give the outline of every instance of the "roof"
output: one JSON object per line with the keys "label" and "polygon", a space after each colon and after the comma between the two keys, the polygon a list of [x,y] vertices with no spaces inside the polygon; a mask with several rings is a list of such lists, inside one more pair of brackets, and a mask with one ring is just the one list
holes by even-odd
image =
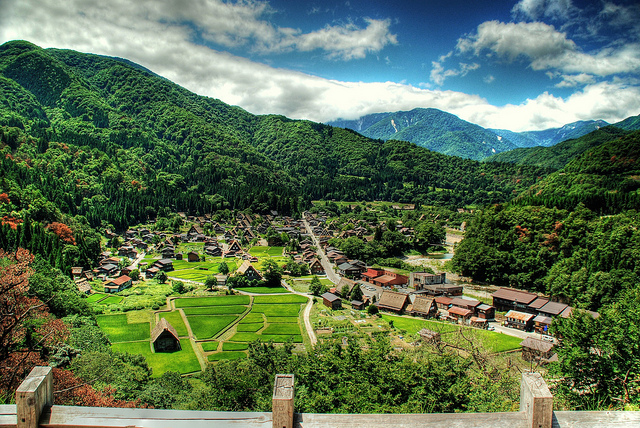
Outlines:
{"label": "roof", "polygon": [[161,318],[154,328],[151,333],[151,342],[155,342],[158,338],[164,331],[168,331],[176,340],[180,340],[179,339],[177,332],[173,326],[164,318]]}
{"label": "roof", "polygon": [[390,275],[384,275],[374,278],[375,282],[384,283],[382,284],[390,282],[396,279],[396,278]]}
{"label": "roof", "polygon": [[354,269],[359,269],[351,264],[346,262],[341,264],[338,267],[339,269],[344,271]]}
{"label": "roof", "polygon": [[383,307],[395,310],[402,310],[406,302],[407,294],[400,293],[387,290],[383,290],[382,294],[378,303],[378,307]]}
{"label": "roof", "polygon": [[450,305],[453,300],[454,299],[444,296],[439,296],[435,298],[435,302],[438,304]]}
{"label": "roof", "polygon": [[481,304],[481,302],[474,299],[473,299],[454,298],[451,303],[453,306],[470,307],[475,308]]}
{"label": "roof", "polygon": [[72,266],[71,271],[73,275],[78,275],[82,274],[83,267],[73,267]]}
{"label": "roof", "polygon": [[112,264],[108,263],[110,264],[106,264],[99,267],[99,269],[108,270],[113,270],[119,268],[116,265]]}
{"label": "roof", "polygon": [[553,315],[558,315],[564,311],[568,306],[567,304],[556,302],[552,302],[550,301],[540,308],[539,311],[542,312]]}
{"label": "roof", "polygon": [[552,323],[552,319],[553,318],[542,315],[538,315],[532,320],[537,323],[541,323],[549,325]]}
{"label": "roof", "polygon": [[480,310],[478,311],[483,311],[483,312],[488,310],[493,309],[493,306],[492,306],[485,304],[479,304],[476,309]]}
{"label": "roof", "polygon": [[450,315],[452,314],[459,315],[465,317],[471,314],[471,311],[467,309],[461,308],[456,306],[452,306],[448,311]]}
{"label": "roof", "polygon": [[520,344],[520,346],[538,351],[544,353],[548,352],[554,347],[553,343],[548,342],[537,339],[530,337],[525,338]]}
{"label": "roof", "polygon": [[534,316],[533,314],[524,313],[516,311],[510,310],[510,312],[509,310],[505,316],[505,317],[515,319],[522,322],[527,322],[531,320]]}
{"label": "roof", "polygon": [[343,288],[348,285],[348,294],[350,295],[354,287],[357,283],[356,282],[343,277],[342,277],[337,285],[336,284],[336,289],[342,292]]}
{"label": "roof", "polygon": [[339,297],[332,293],[328,292],[327,292],[320,296],[324,299],[325,299],[330,302],[339,301],[341,300],[340,297]]}
{"label": "roof", "polygon": [[112,283],[119,286],[129,281],[131,281],[131,279],[130,277],[126,275],[123,275],[113,280],[109,281],[109,283]]}
{"label": "roof", "polygon": [[492,297],[506,300],[517,301],[521,303],[529,304],[538,297],[536,294],[530,293],[525,291],[507,288],[501,288],[492,294]]}
{"label": "roof", "polygon": [[431,309],[435,299],[421,296],[416,296],[413,305],[413,312],[418,312],[428,314]]}
{"label": "roof", "polygon": [[156,262],[157,263],[163,265],[171,264],[174,262],[170,259],[161,259]]}
{"label": "roof", "polygon": [[538,309],[545,305],[545,304],[549,302],[549,299],[543,298],[544,297],[539,297],[529,304],[529,307],[536,309]]}
{"label": "roof", "polygon": [[253,270],[256,274],[260,275],[256,269],[251,263],[249,260],[245,260],[242,264],[237,270],[240,274],[247,274],[245,273],[249,270]]}

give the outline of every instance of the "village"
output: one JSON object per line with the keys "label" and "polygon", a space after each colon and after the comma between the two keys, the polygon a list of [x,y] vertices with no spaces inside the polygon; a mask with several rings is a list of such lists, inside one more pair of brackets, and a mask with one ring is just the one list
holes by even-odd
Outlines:
{"label": "village", "polygon": [[[386,224],[358,221],[345,227],[321,211],[304,213],[300,220],[277,214],[262,216],[238,212],[232,224],[213,221],[211,214],[197,217],[178,212],[185,225],[183,233],[169,233],[142,227],[128,230],[121,236],[105,230],[105,242],[121,244],[111,251],[104,251],[95,269],[72,268],[72,275],[78,287],[106,317],[121,311],[151,309],[156,315],[149,318],[153,353],[181,349],[180,342],[190,335],[194,340],[192,346],[202,365],[204,360],[217,361],[225,356],[242,357],[247,345],[232,342],[252,331],[254,340],[269,321],[258,316],[256,325],[248,329],[241,324],[248,322],[254,297],[265,299],[270,295],[290,292],[306,297],[294,302],[299,305],[308,301],[308,308],[300,311],[299,328],[287,328],[288,335],[264,335],[274,341],[293,340],[303,346],[312,346],[320,339],[342,337],[343,342],[361,339],[363,332],[393,334],[393,325],[402,325],[408,318],[422,323],[420,330],[407,327],[411,333],[405,339],[407,328],[396,329],[395,334],[404,343],[411,338],[432,342],[455,325],[510,337],[510,349],[521,349],[524,360],[545,363],[554,360],[554,338],[547,332],[555,317],[569,317],[572,307],[529,292],[506,288],[497,289],[487,298],[479,300],[467,294],[463,283],[449,281],[446,272],[434,273],[432,269],[408,271],[388,267],[370,266],[359,260],[347,258],[339,248],[329,245],[333,237],[356,237],[365,241],[373,239],[373,230]],[[121,303],[134,297],[137,282],[156,283],[166,281],[191,284],[189,293],[176,296],[186,299],[223,293],[251,296],[237,312],[250,311],[239,318],[234,318],[201,343],[189,326],[194,320],[175,297],[175,287],[165,286],[163,295],[149,309],[143,305],[127,308]],[[263,279],[264,260],[274,260],[283,270],[282,288],[257,287]],[[232,288],[233,278],[245,277],[254,287]],[[399,231],[409,239],[414,232],[411,228],[399,227]],[[183,317],[170,317],[162,311],[179,311]],[[321,289],[311,290],[310,284],[315,280],[321,284]],[[372,322],[376,317],[388,323],[383,325]],[[170,319],[180,324],[177,332]],[[202,289],[206,282],[210,288]]]}

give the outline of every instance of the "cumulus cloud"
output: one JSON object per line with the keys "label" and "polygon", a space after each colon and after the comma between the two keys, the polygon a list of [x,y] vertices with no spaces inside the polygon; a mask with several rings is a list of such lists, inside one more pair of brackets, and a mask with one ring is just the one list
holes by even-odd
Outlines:
{"label": "cumulus cloud", "polygon": [[563,80],[559,83],[554,86],[561,88],[567,88],[571,87],[582,86],[595,83],[596,81],[595,77],[591,75],[583,73],[576,75],[563,75],[562,78]]}
{"label": "cumulus cloud", "polygon": [[557,69],[567,73],[587,73],[600,76],[607,76],[619,73],[632,73],[640,70],[640,44],[631,43],[615,48],[606,48],[591,54],[582,52],[572,40],[568,39],[566,33],[557,31],[553,26],[540,22],[524,23],[505,23],[497,21],[488,21],[479,25],[475,34],[469,35],[458,40],[457,48],[460,52],[478,55],[484,52],[512,61],[519,57],[524,57],[530,59],[530,66],[535,70]]}
{"label": "cumulus cloud", "polygon": [[432,61],[432,68],[430,75],[431,80],[438,86],[442,86],[447,78],[454,76],[464,77],[470,72],[476,70],[481,66],[477,63],[470,64],[461,62],[458,63],[458,68],[452,69],[445,69],[443,64],[454,52],[449,52],[448,54],[440,57],[438,61]]}
{"label": "cumulus cloud", "polygon": [[[438,108],[485,127],[505,128],[517,131],[559,126],[578,120],[600,118],[613,122],[624,119],[632,112],[640,112],[640,88],[621,81],[590,84],[581,91],[565,99],[545,94],[517,105],[493,106],[481,97],[453,91],[434,90],[393,82],[349,82],[325,79],[294,71],[275,68],[224,52],[214,50],[193,42],[193,25],[158,18],[169,13],[160,6],[141,15],[138,3],[115,0],[108,2],[93,0],[62,2],[55,0],[22,0],[7,3],[0,18],[0,43],[14,39],[25,39],[43,47],[69,48],[80,51],[127,58],[198,94],[218,98],[227,103],[240,106],[255,114],[277,113],[290,117],[324,122],[338,118],[353,119],[370,113],[426,107]],[[262,3],[247,1],[235,4],[249,9],[229,9],[229,16],[240,13],[260,17],[269,12]],[[476,63],[459,63],[454,71],[460,73],[477,69]],[[374,37],[367,33],[357,35],[356,40],[364,46]],[[202,18],[197,25],[204,29],[214,25],[205,20],[212,18]],[[250,26],[233,34],[256,32]],[[357,52],[341,46],[340,52],[353,52]],[[488,49],[477,44],[479,52]],[[501,46],[506,57],[510,52]],[[231,36],[228,43],[237,42]],[[328,27],[326,33],[335,31]],[[538,52],[532,48],[526,52]],[[214,4],[204,1],[200,4]]]}

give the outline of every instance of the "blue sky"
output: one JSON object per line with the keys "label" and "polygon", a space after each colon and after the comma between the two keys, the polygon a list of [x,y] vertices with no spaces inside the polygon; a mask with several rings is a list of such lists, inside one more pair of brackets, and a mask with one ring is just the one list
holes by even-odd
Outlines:
{"label": "blue sky", "polygon": [[0,43],[20,38],[44,47],[56,47],[127,58],[199,94],[214,97],[257,114],[273,113],[321,122],[342,118],[353,119],[366,114],[429,107],[445,110],[481,126],[523,131],[560,126],[578,120],[601,119],[614,122],[640,113],[640,5],[635,1],[520,0],[483,2],[463,0],[386,2],[361,0],[309,2],[285,0],[136,0],[0,0]]}

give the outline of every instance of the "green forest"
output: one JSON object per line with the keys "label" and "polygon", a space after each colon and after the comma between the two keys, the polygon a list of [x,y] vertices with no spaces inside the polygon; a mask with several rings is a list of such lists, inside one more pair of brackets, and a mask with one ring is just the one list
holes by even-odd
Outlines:
{"label": "green forest", "polygon": [[[444,240],[445,215],[456,228],[466,221],[466,231],[448,268],[477,282],[544,293],[575,308],[573,316],[553,324],[560,360],[548,369],[561,408],[582,410],[636,408],[640,403],[640,218],[640,133],[636,117],[550,148],[522,149],[482,162],[437,153],[408,142],[371,139],[350,130],[273,115],[256,116],[215,99],[199,96],[127,60],[39,47],[23,40],[0,45],[0,305],[4,313],[22,314],[1,326],[0,400],[10,402],[10,393],[34,364],[53,364],[61,402],[80,405],[226,410],[269,410],[275,372],[296,374],[296,410],[302,412],[469,412],[517,410],[519,387],[516,367],[470,348],[460,352],[419,348],[397,353],[385,335],[374,337],[366,347],[327,343],[306,352],[294,352],[291,346],[251,343],[245,359],[219,362],[189,379],[170,371],[156,378],[143,356],[115,352],[69,275],[71,266],[95,266],[105,229],[122,232],[132,226],[153,221],[169,225],[179,211],[195,215],[244,212],[265,214],[273,210],[296,218],[316,200],[330,201],[323,206],[337,221],[370,220],[371,212],[339,208],[335,201],[414,203],[416,210],[390,222],[381,216],[372,242],[339,237],[330,242],[351,257],[370,262],[398,263],[407,251],[424,252]],[[397,229],[401,226],[415,228],[415,238],[409,242]],[[584,310],[599,312],[596,319]]]}

